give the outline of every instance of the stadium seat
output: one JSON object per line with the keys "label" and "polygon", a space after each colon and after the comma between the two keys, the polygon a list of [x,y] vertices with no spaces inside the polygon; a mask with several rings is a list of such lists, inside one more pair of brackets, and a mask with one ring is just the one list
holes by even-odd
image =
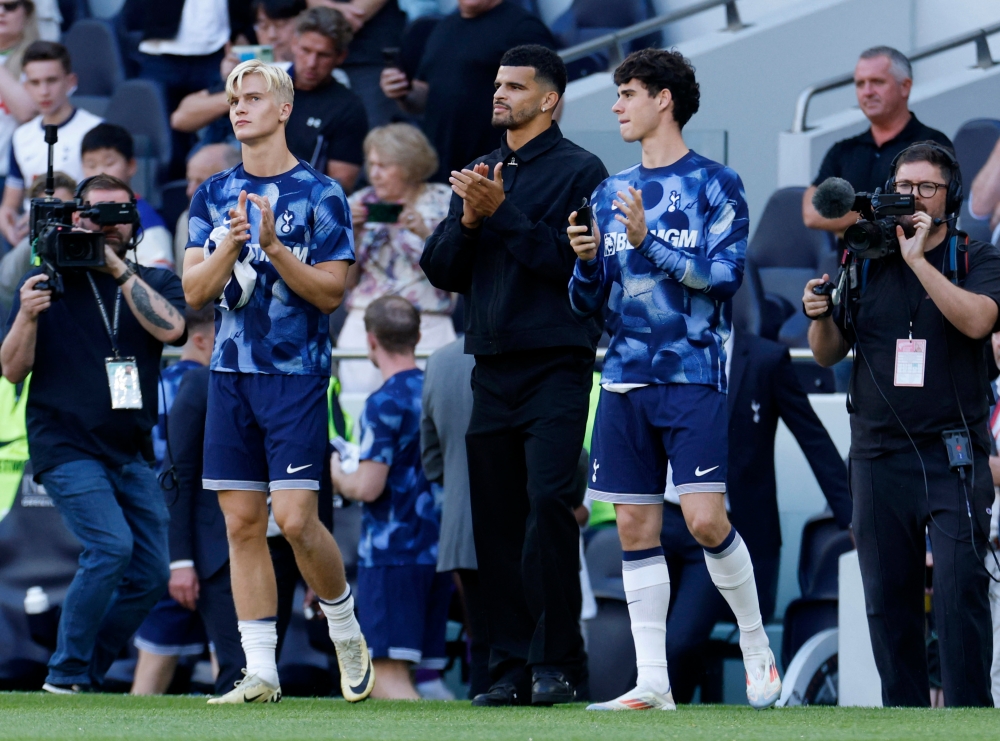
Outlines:
{"label": "stadium seat", "polygon": [[585,553],[586,562],[592,589],[596,598],[626,601],[622,575],[622,550],[616,527],[606,527],[598,530],[589,541]]}
{"label": "stadium seat", "polygon": [[780,306],[787,316],[781,317],[777,339],[791,347],[808,347],[806,336],[809,321],[799,310],[804,286],[807,281],[828,272],[834,278],[837,268],[834,236],[827,232],[807,228],[802,221],[801,204],[804,187],[791,187],[777,190],[769,199],[748,247],[747,254],[748,271],[755,271],[759,282],[759,301],[765,313],[762,317],[762,325],[767,323],[767,302]]}
{"label": "stadium seat", "polygon": [[174,234],[179,216],[189,205],[187,194],[187,180],[175,180],[163,185],[160,189],[160,201],[159,212],[171,234]]}
{"label": "stadium seat", "polygon": [[970,238],[989,242],[991,235],[988,220],[984,221],[973,219],[969,211],[969,196],[973,180],[987,160],[1000,135],[1000,120],[983,118],[968,121],[961,126],[955,136],[953,142],[962,173],[966,196],[960,212],[959,227],[968,233]]}
{"label": "stadium seat", "polygon": [[834,585],[838,571],[835,557],[832,567],[825,554],[831,545],[843,549],[836,553],[836,557],[852,548],[848,532],[839,528],[832,514],[826,513],[810,518],[804,525],[801,538],[798,577],[800,592],[802,597],[838,597],[836,587],[831,593],[825,590],[815,591],[813,585],[828,584],[828,577],[820,572],[824,569],[832,572]]}
{"label": "stadium seat", "polygon": [[69,99],[73,106],[87,111],[103,118],[106,114],[110,98],[103,96],[77,95],[72,95]]}
{"label": "stadium seat", "polygon": [[789,666],[796,653],[808,639],[825,629],[838,627],[838,599],[803,599],[792,600],[785,610],[781,652],[781,660],[784,667]]}
{"label": "stadium seat", "polygon": [[136,190],[157,209],[160,205],[159,183],[160,173],[166,171],[171,157],[171,134],[164,96],[157,84],[143,78],[123,81],[116,89],[109,103],[105,117],[107,122],[121,125],[132,134],[135,144],[135,152],[138,168],[133,184]]}
{"label": "stadium seat", "polygon": [[124,80],[124,68],[115,31],[108,23],[94,18],[76,21],[62,39],[70,54],[74,71],[78,78],[77,96],[95,96],[111,98],[117,86]]}
{"label": "stadium seat", "polygon": [[[628,27],[653,17],[657,15],[653,2],[649,0],[621,0],[612,4],[604,0],[574,0],[570,8],[552,21],[550,27],[561,47],[570,47]],[[608,55],[602,52],[568,63],[567,68],[568,77],[571,81],[590,74],[607,70],[609,63]],[[659,30],[625,44],[626,53],[640,49],[661,46],[662,35]]]}

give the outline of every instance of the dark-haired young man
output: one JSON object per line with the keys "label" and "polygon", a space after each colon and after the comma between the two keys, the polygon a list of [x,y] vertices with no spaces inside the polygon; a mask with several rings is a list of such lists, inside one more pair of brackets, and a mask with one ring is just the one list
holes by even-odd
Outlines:
{"label": "dark-haired young man", "polygon": [[[63,272],[64,293],[57,302],[42,282],[48,279],[40,267],[29,271],[23,278],[11,312],[0,354],[4,377],[17,384],[32,373],[27,412],[28,443],[35,476],[55,502],[68,528],[83,545],[80,565],[63,602],[57,648],[50,660],[44,689],[55,694],[72,694],[101,684],[111,663],[164,591],[168,581],[168,511],[163,495],[147,457],[150,431],[157,420],[157,381],[163,344],[183,344],[186,332],[181,281],[168,271],[125,262],[135,224],[97,225],[77,212],[73,225],[88,232],[104,232],[106,266]],[[82,186],[80,196],[84,204],[129,203],[135,196],[127,184],[109,175],[100,175]]]}
{"label": "dark-haired young man", "polygon": [[[123,127],[108,123],[100,123],[85,134],[81,144],[82,169],[84,178],[102,174],[109,174],[129,184],[137,171],[132,135]],[[161,216],[145,199],[137,195],[136,206],[142,225],[141,238],[135,250],[135,259],[138,264],[174,270],[175,266],[173,257],[172,238]]]}
{"label": "dark-haired young man", "polygon": [[28,232],[28,215],[23,203],[25,189],[30,187],[36,177],[46,173],[48,146],[44,140],[44,125],[58,125],[58,140],[54,150],[54,168],[79,181],[82,177],[80,146],[84,135],[103,120],[85,110],[75,108],[69,100],[70,91],[77,85],[77,78],[72,69],[69,53],[63,45],[46,41],[36,41],[25,50],[23,61],[24,86],[40,112],[38,116],[19,127],[13,134],[10,151],[9,173],[4,184],[3,200],[0,204],[0,231],[11,245],[16,245]]}
{"label": "dark-haired young man", "polygon": [[576,259],[562,228],[567,217],[607,174],[599,159],[564,138],[552,114],[566,86],[566,70],[559,56],[545,47],[531,45],[513,48],[504,55],[496,77],[492,123],[505,131],[500,148],[450,176],[454,194],[449,214],[427,241],[420,263],[433,286],[467,295],[465,352],[477,356],[473,380],[474,407],[467,437],[473,522],[480,577],[488,611],[492,690],[473,699],[473,705],[549,704],[572,701],[584,668],[585,654],[579,627],[580,608],[578,527],[573,512],[576,473],[587,416],[595,346],[601,330],[598,321],[575,316],[565,290]]}
{"label": "dark-haired young man", "polygon": [[614,503],[623,551],[623,575],[637,657],[638,686],[615,700],[590,706],[591,710],[674,709],[664,646],[671,582],[660,540],[668,459],[688,529],[704,550],[709,574],[737,617],[747,677],[747,697],[755,708],[769,707],[778,699],[781,684],[762,622],[749,551],[727,518],[725,506],[728,432],[724,343],[730,334],[731,298],[742,281],[749,218],[741,181],[735,172],[694,152],[685,145],[681,130],[699,106],[700,90],[690,63],[677,51],[645,50],[631,54],[614,72],[619,96],[614,108],[624,141],[642,144],[642,162],[606,180],[593,194],[593,235],[571,215],[568,231],[578,258],[569,290],[573,309],[583,317],[605,312],[611,341],[605,361],[591,451],[590,497]]}
{"label": "dark-haired young man", "polygon": [[420,444],[420,423],[424,374],[416,365],[414,351],[420,337],[420,316],[416,308],[401,296],[387,295],[375,300],[364,310],[369,358],[381,373],[384,383],[366,401],[360,420],[360,461],[354,473],[344,473],[337,453],[332,458],[331,473],[335,488],[345,497],[362,503],[362,528],[358,551],[358,620],[371,642],[372,659],[379,679],[372,696],[387,699],[420,699],[410,677],[411,665],[438,671],[446,666],[445,632],[452,585],[451,574],[436,572],[441,509],[423,472]]}
{"label": "dark-haired young man", "polygon": [[[811,291],[830,276],[808,281],[802,303],[810,319],[809,344],[819,365],[832,366],[853,349],[850,482],[854,508],[853,521],[874,657],[881,681],[884,706],[929,706],[930,695],[924,633],[925,537],[930,536],[934,559],[933,590],[944,700],[946,706],[989,706],[992,634],[986,569],[993,488],[988,455],[991,447],[988,429],[990,389],[984,357],[990,334],[1000,328],[1000,256],[991,244],[971,241],[950,222],[961,206],[959,165],[951,151],[930,140],[906,147],[897,157],[893,190],[916,197],[916,213],[897,226],[898,252],[857,266],[860,292],[851,290],[835,310],[827,298]],[[970,466],[954,466],[941,434],[954,429],[970,436],[966,447]]]}

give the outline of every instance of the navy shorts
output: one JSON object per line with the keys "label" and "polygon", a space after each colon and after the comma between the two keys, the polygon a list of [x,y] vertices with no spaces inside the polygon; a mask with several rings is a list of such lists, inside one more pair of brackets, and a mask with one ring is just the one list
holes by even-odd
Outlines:
{"label": "navy shorts", "polygon": [[355,600],[359,622],[373,658],[386,658],[407,661],[428,669],[443,669],[446,665],[446,627],[453,586],[451,572],[437,573],[435,565],[399,565],[393,566],[359,567]]}
{"label": "navy shorts", "polygon": [[169,596],[165,596],[155,605],[137,631],[134,638],[134,644],[138,649],[154,654],[168,656],[180,656],[201,655],[205,650],[207,639],[205,630],[200,614],[184,607]]}
{"label": "navy shorts", "polygon": [[588,493],[593,500],[627,504],[662,504],[666,487],[668,460],[672,469],[672,479],[678,494],[698,492],[726,492],[728,444],[727,395],[709,386],[690,384],[658,384],[633,389],[623,394],[601,389],[593,430],[590,469],[588,473]]}
{"label": "navy shorts", "polygon": [[319,376],[211,372],[210,377],[204,447],[203,488],[210,490],[246,490],[263,492],[293,489],[318,490],[328,441],[328,378]]}

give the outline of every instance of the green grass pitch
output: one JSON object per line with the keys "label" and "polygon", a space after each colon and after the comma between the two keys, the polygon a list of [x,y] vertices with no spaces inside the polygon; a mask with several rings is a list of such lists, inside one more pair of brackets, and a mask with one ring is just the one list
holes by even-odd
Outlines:
{"label": "green grass pitch", "polygon": [[368,701],[357,706],[329,699],[287,699],[276,705],[208,707],[204,698],[184,697],[137,698],[107,695],[65,697],[40,694],[0,693],[0,739],[210,739],[311,741],[318,739],[441,741],[468,739],[475,741],[547,741],[552,740],[641,741],[790,740],[933,739],[985,741],[1000,734],[1000,711],[984,709],[937,710],[826,708],[780,709],[758,712],[743,706],[689,706],[672,713],[656,712],[587,713],[581,704],[551,708],[473,709],[468,703]]}

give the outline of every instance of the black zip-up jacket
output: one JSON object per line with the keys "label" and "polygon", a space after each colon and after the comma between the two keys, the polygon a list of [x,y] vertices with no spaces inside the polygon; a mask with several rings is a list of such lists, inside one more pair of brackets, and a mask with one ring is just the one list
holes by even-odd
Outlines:
{"label": "black zip-up jacket", "polygon": [[549,347],[577,346],[595,350],[601,331],[601,318],[581,319],[570,309],[568,286],[576,258],[566,234],[568,218],[608,175],[603,163],[594,155],[564,138],[556,122],[551,127],[516,151],[510,149],[504,135],[500,148],[467,166],[485,163],[491,171],[502,160],[505,198],[498,210],[475,231],[462,227],[463,200],[453,194],[449,214],[427,241],[419,264],[435,287],[465,294],[465,353],[487,355]]}

